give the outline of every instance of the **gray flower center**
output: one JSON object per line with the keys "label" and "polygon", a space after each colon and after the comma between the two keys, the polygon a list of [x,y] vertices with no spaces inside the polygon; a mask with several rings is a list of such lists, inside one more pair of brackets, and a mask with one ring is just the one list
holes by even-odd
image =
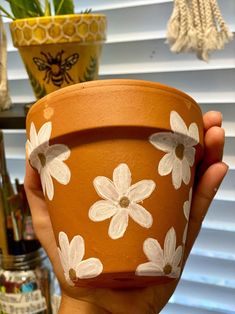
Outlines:
{"label": "gray flower center", "polygon": [[164,268],[163,269],[164,273],[167,275],[171,273],[172,271],[172,266],[170,264],[166,264]]}
{"label": "gray flower center", "polygon": [[177,157],[181,160],[183,159],[184,155],[185,146],[182,144],[178,144],[176,148],[175,149],[175,153]]}
{"label": "gray flower center", "polygon": [[75,270],[71,268],[69,271],[69,277],[71,280],[72,281],[76,280],[77,279],[76,272]]}
{"label": "gray flower center", "polygon": [[41,163],[41,164],[43,168],[46,164],[46,158],[44,154],[42,153],[38,153],[38,157]]}
{"label": "gray flower center", "polygon": [[129,201],[128,197],[125,196],[123,197],[119,200],[119,205],[124,208],[127,208],[129,205],[130,203],[130,199]]}

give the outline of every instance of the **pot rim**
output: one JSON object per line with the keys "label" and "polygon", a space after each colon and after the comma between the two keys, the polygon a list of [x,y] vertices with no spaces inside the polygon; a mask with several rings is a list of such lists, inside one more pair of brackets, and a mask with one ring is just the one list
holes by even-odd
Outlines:
{"label": "pot rim", "polygon": [[[73,14],[50,16],[33,17],[21,19],[17,19],[10,23],[10,29],[13,42],[15,47],[33,46],[38,45],[60,43],[62,44],[75,42],[76,43],[103,43],[106,39],[107,19],[105,14],[87,14],[81,13],[79,14]],[[69,25],[68,30],[64,29],[65,24],[72,22],[73,30],[71,29],[71,25]],[[51,23],[51,26],[47,26]],[[26,29],[27,33],[25,35]]]}
{"label": "pot rim", "polygon": [[32,114],[37,107],[39,107],[42,102],[46,102],[48,98],[57,97],[63,96],[65,93],[69,92],[71,93],[90,88],[94,88],[106,86],[112,86],[116,85],[123,86],[127,86],[146,87],[151,89],[164,91],[172,94],[182,98],[188,101],[202,114],[201,108],[195,100],[191,96],[184,92],[174,87],[158,82],[148,81],[144,80],[128,79],[108,79],[104,80],[97,80],[80,83],[73,84],[69,86],[64,87],[51,93],[36,101],[29,110],[28,114]]}
{"label": "pot rim", "polygon": [[27,21],[40,20],[44,20],[51,19],[52,21],[61,19],[68,18],[68,17],[71,19],[76,18],[80,16],[80,17],[84,17],[91,16],[95,18],[106,17],[106,15],[104,14],[92,13],[86,14],[88,13],[76,13],[72,14],[54,15],[46,16],[30,17],[26,18],[18,19],[13,20],[10,24],[14,25],[15,24],[20,23]]}
{"label": "pot rim", "polygon": [[[169,130],[165,124],[164,119],[160,119],[154,114],[156,101],[156,94],[160,94],[169,101],[169,96],[171,96],[170,105],[174,107],[174,98],[176,101],[176,105],[181,107],[184,112],[192,109],[196,119],[196,115],[200,122],[198,123],[200,136],[199,146],[203,149],[203,127],[202,112],[195,100],[185,93],[172,87],[155,82],[139,80],[121,79],[110,79],[108,80],[100,80],[82,83],[74,84],[51,93],[45,96],[34,103],[27,114],[26,121],[27,134],[29,134],[31,127],[31,123],[37,120],[37,114],[40,121],[48,122],[53,121],[54,111],[58,116],[58,120],[62,125],[54,130],[52,138],[58,138],[67,134],[71,134],[77,132],[84,132],[92,130],[96,132],[100,129],[108,129],[116,127],[141,128]],[[154,100],[150,104],[143,107],[142,100],[136,102],[129,96],[137,92],[136,97],[143,97],[145,92],[147,97]],[[106,98],[105,94],[107,90],[117,98],[119,89],[121,98],[115,103],[109,103],[109,97]],[[66,126],[66,132],[63,126],[63,120],[70,121]],[[98,106],[94,105],[96,95],[98,95]],[[132,115],[133,110],[142,114]],[[126,100],[130,99],[129,106],[126,106]],[[66,110],[62,111],[65,106],[63,105],[66,101]],[[49,109],[50,116],[46,116]],[[164,104],[160,100],[162,106],[164,109]],[[156,108],[158,111],[159,104]]]}

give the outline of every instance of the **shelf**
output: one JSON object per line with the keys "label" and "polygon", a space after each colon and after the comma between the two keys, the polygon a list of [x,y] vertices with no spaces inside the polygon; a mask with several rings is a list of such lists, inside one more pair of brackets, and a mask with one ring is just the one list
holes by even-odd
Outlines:
{"label": "shelf", "polygon": [[0,112],[0,129],[25,129],[25,120],[26,116],[24,107],[25,105],[25,103],[17,103],[13,104],[11,109],[3,111]]}

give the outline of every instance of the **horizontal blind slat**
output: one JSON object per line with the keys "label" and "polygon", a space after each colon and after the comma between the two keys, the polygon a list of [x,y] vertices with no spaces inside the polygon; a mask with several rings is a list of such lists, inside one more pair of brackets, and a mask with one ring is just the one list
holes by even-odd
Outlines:
{"label": "horizontal blind slat", "polygon": [[235,239],[235,232],[230,232],[219,230],[214,230],[206,229],[202,228],[192,250],[193,254],[201,256],[214,257],[220,259],[227,259],[235,262],[235,245],[234,247]]}
{"label": "horizontal blind slat", "polygon": [[218,200],[214,199],[208,211],[203,224],[205,226],[214,226],[221,230],[222,228],[226,229],[229,227],[232,229],[235,225],[235,209],[234,202],[232,201],[228,201]]}
{"label": "horizontal blind slat", "polygon": [[80,12],[80,10],[85,10],[88,8],[92,8],[92,11],[96,12],[97,11],[103,11],[120,9],[127,8],[150,5],[157,4],[167,3],[171,3],[174,1],[172,0],[114,0],[107,2],[107,0],[99,0],[98,4],[96,0],[89,0],[85,2],[87,3],[77,3],[75,4],[75,8],[76,12]]}
{"label": "horizontal blind slat", "polygon": [[188,306],[199,307],[203,309],[218,310],[224,311],[224,313],[229,313],[234,314],[235,305],[234,290],[229,288],[220,287],[216,287],[212,285],[196,283],[191,281],[181,280],[171,300],[173,302],[180,304],[187,304]]}
{"label": "horizontal blind slat", "polygon": [[[161,82],[168,85],[173,86],[189,94],[194,95],[195,100],[199,102],[203,102],[202,96],[213,99],[217,97],[223,102],[223,97],[227,94],[231,95],[235,101],[235,93],[234,89],[235,83],[235,70],[231,69],[227,70],[200,71],[175,72],[169,73],[150,73],[135,75],[128,74],[124,77],[129,78],[136,78],[140,79],[153,81],[157,82]],[[122,78],[118,75],[115,75],[116,78]],[[104,78],[102,74],[100,78]],[[224,101],[226,103],[226,97]],[[108,78],[109,76],[104,77]]]}
{"label": "horizontal blind slat", "polygon": [[194,255],[190,255],[188,260],[185,266],[182,276],[183,279],[193,281],[200,283],[206,283],[217,286],[235,288],[235,262],[222,259],[219,259]]}
{"label": "horizontal blind slat", "polygon": [[[125,78],[130,79],[136,79],[154,81],[169,85],[182,90],[192,96],[198,103],[210,103],[235,102],[235,93],[234,89],[235,83],[235,70],[215,70],[211,71],[206,71],[186,72],[158,73],[136,74],[133,75],[129,74],[125,75]],[[33,98],[33,93],[28,80],[11,80],[9,83],[10,90],[12,97],[21,98],[19,97],[24,96]],[[101,74],[100,79],[124,78],[123,76],[117,75],[105,76],[104,78]]]}
{"label": "horizontal blind slat", "polygon": [[[235,41],[227,45],[226,46],[223,54],[217,52],[213,54],[209,63],[201,62],[203,61],[197,59],[194,54],[183,54],[177,55],[170,52],[168,45],[166,45],[162,39],[158,41],[146,41],[145,45],[143,42],[119,44],[108,44],[104,45],[103,50],[100,68],[100,75],[147,73],[175,72],[208,70],[225,69],[235,69],[235,60],[233,51],[235,50]],[[28,77],[22,61],[17,51],[8,53],[8,79],[27,79]]]}
{"label": "horizontal blind slat", "polygon": [[160,313],[161,314],[220,314],[225,313],[224,311],[220,311],[214,310],[210,311],[210,310],[203,309],[196,305],[193,306],[189,305],[173,303],[170,301],[164,308]]}
{"label": "horizontal blind slat", "polygon": [[[187,65],[187,62],[171,64],[151,62],[136,63],[127,65],[127,64],[115,64],[100,66],[100,75],[104,78],[111,75],[137,74],[148,73],[167,73],[178,72],[176,73],[182,72],[203,71],[218,70],[235,69],[235,63],[233,60],[226,62],[222,61],[220,62],[216,61],[207,66],[201,65],[195,65],[190,62]],[[23,66],[21,70],[20,68],[9,70],[8,75],[8,80],[27,80],[28,76]]]}

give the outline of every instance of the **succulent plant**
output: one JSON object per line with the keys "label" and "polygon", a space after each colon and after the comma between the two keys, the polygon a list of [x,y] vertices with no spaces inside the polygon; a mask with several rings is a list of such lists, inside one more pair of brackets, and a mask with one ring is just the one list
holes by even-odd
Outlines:
{"label": "succulent plant", "polygon": [[[74,1],[72,0],[16,0],[4,0],[9,3],[11,11],[10,13],[3,7],[0,4],[0,12],[3,14],[1,15],[9,18],[13,20],[34,17],[58,15],[74,14]],[[89,14],[92,10],[88,9],[80,13]]]}

